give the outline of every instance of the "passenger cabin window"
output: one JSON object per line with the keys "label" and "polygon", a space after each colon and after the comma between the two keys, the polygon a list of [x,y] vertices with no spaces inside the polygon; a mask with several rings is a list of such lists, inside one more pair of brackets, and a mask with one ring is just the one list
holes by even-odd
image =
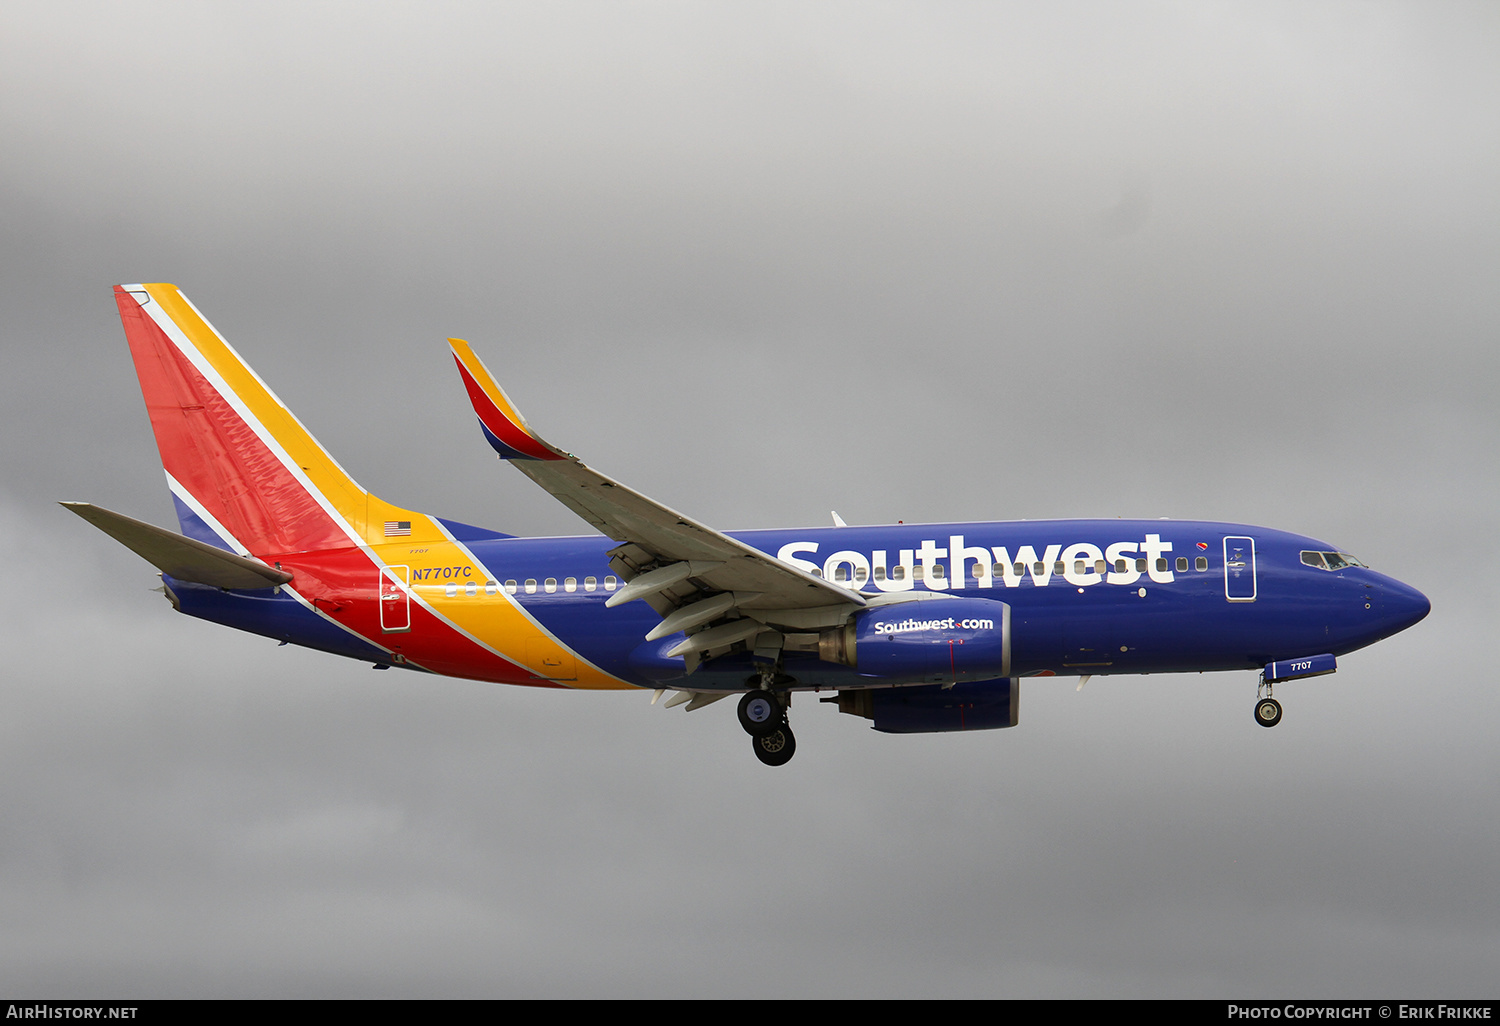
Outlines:
{"label": "passenger cabin window", "polygon": [[597,588],[597,579],[592,576],[584,578],[584,588],[585,592],[594,592]]}
{"label": "passenger cabin window", "polygon": [[485,583],[485,594],[492,596],[498,594],[498,585],[496,581],[492,580],[487,580]]}
{"label": "passenger cabin window", "polygon": [[1203,572],[1208,570],[1208,558],[1205,556],[1198,556],[1196,559],[1196,571]]}
{"label": "passenger cabin window", "polygon": [[1136,566],[1135,568],[1138,573],[1144,573],[1147,569],[1147,560],[1144,558],[1138,558],[1136,561]]}
{"label": "passenger cabin window", "polygon": [[617,580],[614,576],[610,575],[605,577],[604,582],[605,591],[613,592],[617,586]]}
{"label": "passenger cabin window", "polygon": [[1127,572],[1127,560],[1120,558],[1115,561],[1115,572],[1122,574]]}
{"label": "passenger cabin window", "polygon": [[513,595],[517,593],[518,587],[516,580],[511,579],[506,581],[504,585],[504,588],[507,594]]}
{"label": "passenger cabin window", "polygon": [[478,587],[476,582],[468,582],[465,587],[466,594],[469,596],[476,596]]}
{"label": "passenger cabin window", "polygon": [[1188,561],[1187,557],[1178,557],[1176,560],[1176,571],[1181,573],[1182,572],[1188,572]]}
{"label": "passenger cabin window", "polygon": [[527,579],[524,583],[524,589],[526,594],[535,594],[537,589],[537,583],[536,579]]}
{"label": "passenger cabin window", "polygon": [[564,580],[564,588],[565,592],[570,593],[576,592],[577,588],[577,579],[573,577],[569,577]]}
{"label": "passenger cabin window", "polygon": [[556,592],[557,588],[557,580],[554,578],[547,578],[544,582],[544,589],[546,593],[551,594]]}
{"label": "passenger cabin window", "polygon": [[445,592],[447,597],[455,597],[457,593],[458,585],[451,583],[445,586]]}

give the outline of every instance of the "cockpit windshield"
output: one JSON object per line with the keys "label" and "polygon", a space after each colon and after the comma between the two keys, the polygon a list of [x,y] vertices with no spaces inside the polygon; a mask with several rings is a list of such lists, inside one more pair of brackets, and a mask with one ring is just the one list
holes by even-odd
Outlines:
{"label": "cockpit windshield", "polygon": [[1303,564],[1330,571],[1335,571],[1349,566],[1360,567],[1366,567],[1363,563],[1348,553],[1330,552],[1324,552],[1305,550],[1300,553]]}

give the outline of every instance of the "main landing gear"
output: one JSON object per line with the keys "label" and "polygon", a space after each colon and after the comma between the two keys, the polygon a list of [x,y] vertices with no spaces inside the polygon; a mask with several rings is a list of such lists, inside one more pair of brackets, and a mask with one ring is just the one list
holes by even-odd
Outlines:
{"label": "main landing gear", "polygon": [[783,720],[782,726],[769,734],[752,738],[752,747],[758,759],[768,766],[781,766],[790,761],[796,750],[795,737]]}
{"label": "main landing gear", "polygon": [[1272,697],[1272,685],[1266,682],[1263,674],[1258,686],[1258,695],[1255,707],[1255,718],[1257,723],[1264,727],[1274,727],[1279,723],[1282,717],[1282,707],[1279,702]]}
{"label": "main landing gear", "polygon": [[795,739],[788,722],[784,699],[769,690],[759,689],[743,694],[738,706],[738,718],[742,728],[752,737],[752,746],[757,758],[766,765],[779,766],[788,763],[795,752]]}

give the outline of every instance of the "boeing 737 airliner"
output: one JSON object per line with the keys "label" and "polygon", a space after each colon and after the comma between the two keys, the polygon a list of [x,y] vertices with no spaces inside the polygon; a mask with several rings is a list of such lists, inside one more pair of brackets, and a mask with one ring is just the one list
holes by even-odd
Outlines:
{"label": "boeing 737 airliner", "polygon": [[667,508],[593,469],[535,434],[466,342],[449,340],[460,376],[490,446],[599,533],[559,538],[520,538],[395,507],[358,486],[175,286],[118,285],[115,295],[182,530],[180,534],[85,503],[63,504],[156,565],[174,609],[231,627],[371,663],[490,682],[565,688],[671,690],[690,709],[739,694],[739,719],[762,763],[784,765],[796,747],[787,714],[794,693],[812,691],[884,732],[938,732],[1015,726],[1021,678],[1260,669],[1256,721],[1272,727],[1282,718],[1273,684],[1335,671],[1337,657],[1410,627],[1430,611],[1426,597],[1323,541],[1251,526],[1191,521],[1080,520],[873,526],[722,533]]}

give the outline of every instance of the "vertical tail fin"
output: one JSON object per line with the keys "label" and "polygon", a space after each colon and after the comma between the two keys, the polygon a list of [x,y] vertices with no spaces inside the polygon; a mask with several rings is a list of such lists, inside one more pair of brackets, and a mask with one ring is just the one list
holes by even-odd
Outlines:
{"label": "vertical tail fin", "polygon": [[185,534],[225,547],[261,555],[353,546],[366,539],[371,516],[395,519],[400,511],[373,498],[350,477],[173,284],[117,285],[116,298],[163,464]]}

